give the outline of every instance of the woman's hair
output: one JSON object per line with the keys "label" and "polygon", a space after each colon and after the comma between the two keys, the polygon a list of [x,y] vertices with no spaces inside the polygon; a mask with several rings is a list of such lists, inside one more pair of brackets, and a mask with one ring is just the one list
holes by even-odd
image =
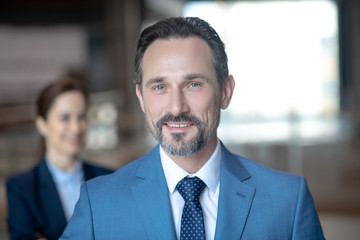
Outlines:
{"label": "woman's hair", "polygon": [[[79,91],[85,98],[87,105],[89,101],[88,92],[84,85],[83,85],[82,81],[77,78],[73,77],[64,77],[56,81],[51,83],[42,89],[39,94],[36,103],[36,117],[42,117],[46,122],[48,113],[57,98],[62,94],[71,91]],[[40,141],[39,150],[39,155],[41,159],[44,155],[46,149],[44,137],[41,137]]]}
{"label": "woman's hair", "polygon": [[47,115],[50,109],[59,95],[69,91],[79,91],[85,98],[88,104],[88,93],[85,87],[81,81],[75,78],[71,77],[65,77],[51,83],[44,88],[42,90],[39,94],[37,99],[36,106],[36,115],[41,117],[45,120],[47,119]]}

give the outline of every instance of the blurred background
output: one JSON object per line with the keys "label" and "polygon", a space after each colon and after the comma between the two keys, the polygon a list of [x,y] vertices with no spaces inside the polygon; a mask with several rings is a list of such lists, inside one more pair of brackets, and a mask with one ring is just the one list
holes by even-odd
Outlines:
{"label": "blurred background", "polygon": [[38,162],[37,156],[39,136],[34,125],[34,104],[38,91],[48,83],[63,75],[71,74],[83,79],[91,93],[87,145],[82,154],[86,160],[115,170],[145,154],[156,144],[144,125],[144,118],[135,96],[133,63],[137,37],[143,28],[164,17],[183,16],[198,16],[208,21],[217,31],[225,43],[229,59],[230,73],[235,77],[236,87],[230,108],[223,112],[218,136],[232,151],[252,160],[276,169],[305,176],[315,201],[327,239],[357,239],[360,235],[360,12],[360,3],[356,0],[314,0],[262,1],[258,0],[236,1],[136,0],[16,0],[6,1],[2,0],[0,7],[0,239],[7,239],[6,227],[6,193],[4,183],[7,177],[26,170]]}

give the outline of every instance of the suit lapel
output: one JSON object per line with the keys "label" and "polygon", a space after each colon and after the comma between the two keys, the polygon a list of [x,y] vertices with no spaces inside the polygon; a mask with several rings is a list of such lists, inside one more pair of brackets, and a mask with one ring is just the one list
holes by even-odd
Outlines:
{"label": "suit lapel", "polygon": [[40,164],[38,173],[39,187],[39,191],[38,195],[39,195],[40,206],[42,206],[44,214],[49,225],[48,228],[55,229],[62,229],[58,226],[63,226],[64,229],[67,223],[66,220],[60,199],[54,182],[44,160]]}
{"label": "suit lapel", "polygon": [[159,152],[159,145],[147,156],[145,158],[139,167],[137,173],[137,177],[131,188],[136,204],[138,208],[149,239],[176,239],[170,203],[168,195],[168,189],[161,163]]}
{"label": "suit lapel", "polygon": [[251,177],[239,160],[222,145],[222,158],[220,174],[220,188],[218,208],[218,214],[215,235],[215,239],[240,239],[245,226],[248,215],[250,211],[255,192],[256,189],[242,182]]}

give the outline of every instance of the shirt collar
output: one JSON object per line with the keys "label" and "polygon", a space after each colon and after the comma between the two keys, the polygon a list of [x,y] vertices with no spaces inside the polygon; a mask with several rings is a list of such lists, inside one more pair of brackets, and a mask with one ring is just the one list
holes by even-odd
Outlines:
{"label": "shirt collar", "polygon": [[49,170],[53,177],[56,182],[63,182],[70,181],[75,178],[82,178],[83,176],[82,167],[82,163],[81,161],[77,161],[76,160],[74,169],[70,172],[66,172],[60,169],[46,159],[46,163]]}
{"label": "shirt collar", "polygon": [[164,150],[160,146],[160,156],[162,165],[167,183],[170,194],[174,193],[177,183],[183,178],[187,176],[193,177],[196,176],[200,178],[207,186],[211,191],[215,193],[217,188],[220,181],[220,174],[221,152],[221,147],[220,142],[218,139],[216,148],[213,154],[200,170],[194,174],[189,174],[182,168],[178,165],[166,154]]}

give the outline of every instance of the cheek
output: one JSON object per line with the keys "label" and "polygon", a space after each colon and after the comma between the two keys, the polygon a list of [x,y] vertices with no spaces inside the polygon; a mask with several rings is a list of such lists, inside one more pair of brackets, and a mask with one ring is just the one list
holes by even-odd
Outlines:
{"label": "cheek", "polygon": [[84,133],[86,133],[88,129],[88,124],[89,123],[85,122],[81,125],[81,131]]}
{"label": "cheek", "polygon": [[210,98],[207,96],[200,99],[196,99],[191,102],[192,113],[199,116],[203,115],[202,118],[208,118],[206,119],[212,118],[214,112],[216,107],[218,107],[217,101],[216,98]]}
{"label": "cheek", "polygon": [[155,113],[149,109],[148,108],[144,108],[145,118],[146,116],[146,121],[147,121],[149,125],[155,125],[158,118],[156,113]]}
{"label": "cheek", "polygon": [[61,144],[63,140],[63,131],[62,131],[58,128],[57,128],[51,127],[53,128],[49,128],[47,134],[45,138],[46,142],[50,144],[54,144],[56,145]]}
{"label": "cheek", "polygon": [[56,141],[61,141],[62,138],[65,137],[68,132],[69,127],[68,124],[68,123],[58,120],[56,122],[55,120],[49,124],[49,138],[51,138],[55,140]]}
{"label": "cheek", "polygon": [[64,127],[63,124],[59,123],[55,123],[50,125],[49,126],[49,132],[48,130],[49,137],[56,137],[60,135],[62,135],[60,134],[64,131]]}
{"label": "cheek", "polygon": [[166,110],[166,104],[168,104],[168,102],[166,99],[158,98],[147,98],[145,102],[144,100],[144,111],[147,117],[154,120],[158,119],[163,116],[163,115]]}

